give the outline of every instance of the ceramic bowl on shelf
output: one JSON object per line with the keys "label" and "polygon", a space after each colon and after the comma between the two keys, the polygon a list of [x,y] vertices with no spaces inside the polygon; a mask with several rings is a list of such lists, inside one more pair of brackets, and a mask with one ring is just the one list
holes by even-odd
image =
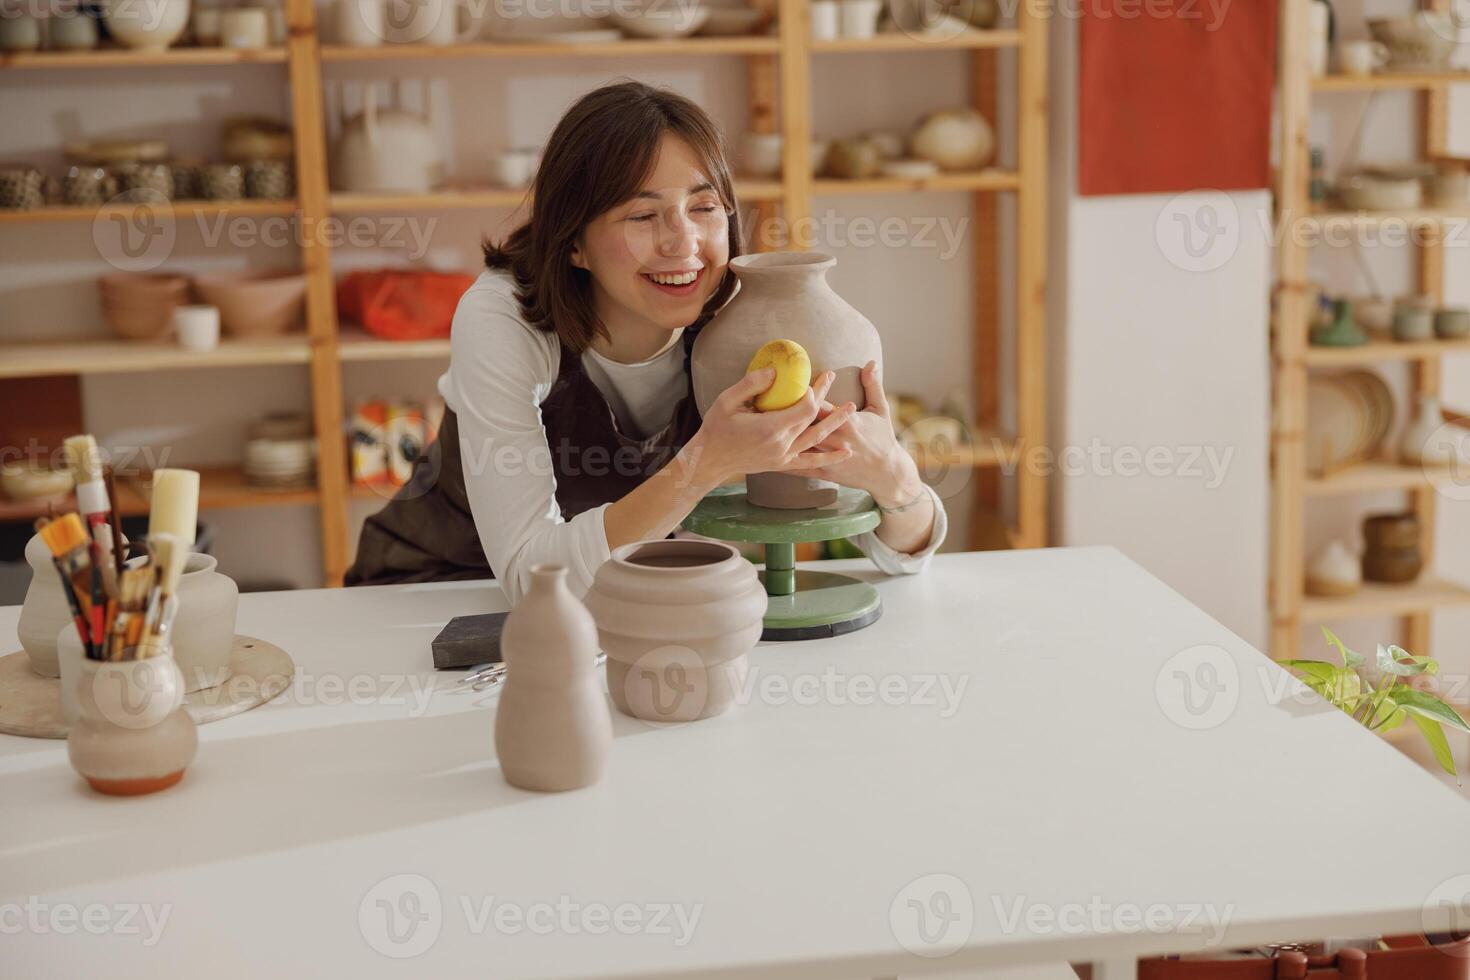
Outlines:
{"label": "ceramic bowl on shelf", "polygon": [[284,334],[300,324],[304,308],[306,283],[305,276],[294,272],[264,271],[203,274],[195,277],[194,284],[203,302],[219,308],[224,334],[240,337],[257,337]]}
{"label": "ceramic bowl on shelf", "polygon": [[1393,321],[1394,305],[1392,301],[1380,296],[1365,295],[1351,298],[1353,313],[1359,324],[1370,331],[1379,332],[1386,332],[1391,329]]}
{"label": "ceramic bowl on shelf", "polygon": [[14,501],[60,500],[68,495],[74,487],[74,478],[68,469],[54,469],[31,462],[7,463],[0,467],[0,487],[8,498]]}
{"label": "ceramic bowl on shelf", "polygon": [[936,176],[939,172],[939,167],[933,161],[901,158],[882,161],[880,172],[885,176],[904,179],[922,179]]}
{"label": "ceramic bowl on shelf", "polygon": [[745,173],[750,176],[768,178],[777,176],[781,173],[783,142],[782,134],[777,133],[746,133],[743,142],[742,161]]}
{"label": "ceramic bowl on shelf", "polygon": [[67,142],[62,149],[70,162],[109,165],[133,162],[158,162],[166,160],[169,155],[169,147],[166,140],[150,138]]}
{"label": "ceramic bowl on shelf", "polygon": [[1341,180],[1337,189],[1343,206],[1350,210],[1378,211],[1393,210],[1410,210],[1420,207],[1422,200],[1422,183],[1418,178],[1409,175],[1372,172],[1361,172],[1348,175]]}
{"label": "ceramic bowl on shelf", "polygon": [[708,9],[708,16],[704,23],[695,33],[704,36],[741,36],[754,34],[762,27],[768,18],[767,12],[751,7],[713,7]]}
{"label": "ceramic bowl on shelf", "polygon": [[1441,71],[1448,68],[1457,45],[1458,25],[1453,14],[1421,11],[1405,17],[1368,19],[1367,26],[1374,39],[1385,45],[1389,53],[1388,71]]}
{"label": "ceramic bowl on shelf", "polygon": [[698,30],[710,16],[710,9],[702,5],[669,4],[656,2],[652,2],[637,7],[615,8],[608,20],[627,37],[649,39],[668,39],[688,36]]}
{"label": "ceramic bowl on shelf", "polygon": [[123,339],[134,340],[152,340],[162,338],[171,328],[175,309],[188,301],[189,282],[183,275],[115,273],[99,277],[99,292],[105,320],[114,334]]}
{"label": "ceramic bowl on shelf", "polygon": [[124,0],[110,0],[104,6],[107,26],[112,37],[130,48],[146,51],[162,51],[178,40],[188,25],[190,10],[190,0],[152,0],[148,3],[131,3]]}

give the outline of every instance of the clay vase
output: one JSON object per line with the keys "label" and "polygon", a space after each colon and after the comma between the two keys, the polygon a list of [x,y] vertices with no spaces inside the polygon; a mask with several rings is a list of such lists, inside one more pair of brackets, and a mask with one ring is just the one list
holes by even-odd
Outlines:
{"label": "clay vase", "polygon": [[495,723],[495,747],[503,776],[509,784],[523,789],[547,792],[577,789],[598,781],[605,770],[611,743],[611,714],[596,678],[597,630],[591,614],[567,587],[565,567],[540,564],[532,568],[530,586],[505,623],[501,644],[506,671]]}
{"label": "clay vase", "polygon": [[[736,257],[729,264],[741,284],[734,298],[701,330],[692,350],[693,390],[702,415],[722,392],[741,379],[754,353],[769,340],[788,339],[799,343],[808,352],[814,376],[827,369],[837,374],[827,398],[835,406],[851,400],[860,408],[866,405],[859,372],[870,359],[882,364],[881,341],[872,323],[830,289],[825,274],[837,263],[834,257],[823,253],[790,251],[761,253]],[[836,486],[829,482],[781,474],[764,473],[747,476],[748,501],[759,506],[788,509],[825,506],[836,501]]]}
{"label": "clay vase", "polygon": [[31,669],[41,676],[60,677],[56,637],[62,629],[71,625],[72,619],[59,574],[45,543],[37,533],[27,543],[23,554],[33,573],[25,596],[17,627],[18,639],[28,656]]}
{"label": "clay vase", "polygon": [[75,692],[78,715],[68,734],[68,754],[73,768],[99,792],[114,795],[142,795],[177,784],[197,752],[197,726],[183,707],[183,679],[172,656],[166,653],[141,660],[106,662],[84,659]]}
{"label": "clay vase", "polygon": [[170,643],[174,658],[185,680],[185,692],[189,693],[218,686],[230,676],[229,662],[233,646],[239,591],[233,580],[217,571],[217,560],[209,555],[194,552],[187,558],[178,588],[178,610],[172,627]]}
{"label": "clay vase", "polygon": [[647,721],[676,723],[716,716],[733,706],[746,681],[748,653],[760,638],[768,600],[754,568],[733,546],[719,542],[692,540],[663,540],[630,544],[617,549],[599,569],[585,601],[597,624],[599,641],[607,657],[607,684],[614,703],[621,712]]}
{"label": "clay vase", "polygon": [[1405,464],[1426,467],[1449,467],[1455,464],[1460,454],[1459,436],[1454,429],[1445,425],[1440,401],[1432,395],[1420,395],[1416,415],[1400,437],[1400,460]]}

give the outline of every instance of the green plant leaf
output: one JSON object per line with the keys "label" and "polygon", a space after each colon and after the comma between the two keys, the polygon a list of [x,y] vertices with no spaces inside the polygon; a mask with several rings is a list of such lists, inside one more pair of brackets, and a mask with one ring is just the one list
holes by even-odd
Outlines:
{"label": "green plant leaf", "polygon": [[1339,667],[1326,661],[1306,660],[1285,660],[1277,662],[1281,665],[1301,672],[1301,679],[1315,692],[1335,706],[1351,714],[1361,698],[1362,682],[1356,672],[1346,667]]}
{"label": "green plant leaf", "polygon": [[1366,658],[1347,648],[1336,634],[1328,628],[1323,625],[1322,630],[1327,642],[1335,648],[1342,660],[1345,667],[1355,667],[1365,662]]}
{"label": "green plant leaf", "polygon": [[1365,723],[1370,730],[1381,733],[1393,730],[1403,724],[1408,715],[1407,710],[1397,703],[1394,696],[1383,696],[1373,708],[1372,715]]}
{"label": "green plant leaf", "polygon": [[1431,749],[1436,760],[1445,771],[1460,781],[1448,741],[1440,725],[1425,717],[1415,714],[1413,719]]}
{"label": "green plant leaf", "polygon": [[1420,658],[1413,657],[1397,646],[1391,646],[1387,648],[1380,644],[1377,648],[1376,664],[1381,672],[1401,677],[1414,676],[1425,672],[1425,664],[1414,662]]}
{"label": "green plant leaf", "polygon": [[1470,726],[1457,712],[1453,707],[1434,695],[1408,687],[1402,687],[1394,691],[1393,698],[1404,708],[1417,716],[1422,717],[1441,725],[1446,725],[1461,732],[1470,733]]}

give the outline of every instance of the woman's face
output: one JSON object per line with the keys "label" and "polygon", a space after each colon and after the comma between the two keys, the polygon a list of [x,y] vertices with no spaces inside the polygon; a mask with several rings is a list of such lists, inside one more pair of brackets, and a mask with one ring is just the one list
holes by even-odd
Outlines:
{"label": "woman's face", "polygon": [[691,149],[680,137],[664,136],[653,171],[635,197],[598,216],[587,226],[571,261],[592,274],[597,310],[611,329],[634,317],[672,332],[694,322],[723,277],[729,259],[728,218],[708,175]]}

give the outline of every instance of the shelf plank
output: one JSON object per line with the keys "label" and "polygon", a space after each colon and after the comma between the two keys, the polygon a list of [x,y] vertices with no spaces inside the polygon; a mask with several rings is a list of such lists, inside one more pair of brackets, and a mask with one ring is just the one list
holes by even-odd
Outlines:
{"label": "shelf plank", "polygon": [[1299,219],[1299,231],[1320,233],[1329,230],[1347,231],[1355,227],[1368,228],[1391,222],[1396,222],[1408,225],[1435,225],[1445,221],[1470,218],[1470,206],[1436,208],[1424,207],[1411,209],[1374,211],[1360,210],[1327,209],[1309,213]]}
{"label": "shelf plank", "polygon": [[943,173],[923,178],[882,177],[854,180],[832,178],[818,179],[813,182],[813,192],[817,194],[870,194],[938,191],[1002,191],[1019,189],[1021,182],[1018,173],[999,170],[985,170],[976,172],[956,173]]}
{"label": "shelf plank", "polygon": [[1328,477],[1310,476],[1305,481],[1304,494],[1316,497],[1390,491],[1411,491],[1423,488],[1455,484],[1455,472],[1450,468],[1437,469],[1400,464],[1391,460],[1376,460],[1356,465]]}
{"label": "shelf plank", "polygon": [[278,337],[244,340],[224,339],[216,349],[205,352],[188,351],[173,343],[113,340],[30,342],[0,344],[0,379],[65,374],[108,374],[146,371],[307,363],[309,356],[309,346],[303,333]]}
{"label": "shelf plank", "polygon": [[[486,208],[514,209],[530,201],[530,188],[486,188],[449,188],[423,194],[344,192],[334,192],[331,196],[331,209],[337,213],[360,213],[396,211],[451,210]],[[779,181],[763,179],[737,181],[736,194],[743,200],[778,200],[783,190]]]}
{"label": "shelf plank", "polygon": [[[319,501],[316,487],[288,490],[273,490],[253,486],[246,481],[242,469],[235,467],[187,467],[198,469],[201,475],[199,507],[200,511],[270,506],[293,506],[314,505]],[[135,476],[119,476],[117,481],[118,509],[123,516],[147,515],[150,503],[150,475],[145,473]],[[0,521],[33,520],[48,513],[47,501],[15,501],[0,497]],[[76,509],[75,497],[71,495],[53,502],[57,514]]]}
{"label": "shelf plank", "polygon": [[107,47],[86,51],[47,51],[11,52],[0,55],[0,69],[37,69],[60,68],[64,69],[234,65],[251,64],[280,64],[286,61],[285,49],[277,47],[258,49],[237,49],[214,47],[190,47],[172,48],[161,52],[143,51],[117,47]]}
{"label": "shelf plank", "polygon": [[[270,200],[243,199],[231,201],[176,201],[163,205],[144,205],[151,218],[165,220],[196,217],[289,215],[297,209],[296,202],[288,200]],[[116,215],[126,218],[139,210],[139,206],[75,206],[65,205],[23,210],[0,210],[0,224],[20,224],[93,221],[99,218]]]}
{"label": "shelf plank", "polygon": [[1378,334],[1367,344],[1354,347],[1337,347],[1307,346],[1302,356],[1304,363],[1314,367],[1342,367],[1370,365],[1382,362],[1420,360],[1470,353],[1470,339],[1456,340],[1434,340],[1410,342],[1394,341],[1391,336]]}
{"label": "shelf plank", "polygon": [[661,40],[627,38],[609,42],[591,43],[569,43],[476,41],[444,46],[417,44],[389,44],[376,47],[354,47],[338,45],[323,45],[320,50],[322,62],[342,62],[396,60],[539,57],[559,58],[645,56],[699,56],[776,54],[778,40],[772,36],[751,35],[732,37],[692,37]]}
{"label": "shelf plank", "polygon": [[378,338],[353,325],[343,325],[339,334],[338,353],[340,360],[347,362],[376,361],[382,360],[391,361],[415,359],[448,359],[450,352],[450,342],[448,338],[412,341],[397,341]]}
{"label": "shelf plank", "polygon": [[1387,72],[1364,76],[1333,74],[1312,78],[1312,87],[1320,92],[1371,91],[1394,90],[1419,90],[1460,83],[1470,83],[1470,72],[1458,70],[1435,72]]}
{"label": "shelf plank", "polygon": [[1304,597],[1301,604],[1301,618],[1304,622],[1315,623],[1340,619],[1399,616],[1430,611],[1439,608],[1470,604],[1470,588],[1425,574],[1418,582],[1405,585],[1390,585],[1366,582],[1359,593],[1344,597]]}
{"label": "shelf plank", "polygon": [[1020,47],[1022,33],[1018,30],[981,30],[968,27],[950,36],[937,32],[932,35],[914,34],[899,32],[882,33],[870,38],[861,39],[847,38],[813,41],[810,49],[815,53],[853,53],[895,51],[917,51],[941,49],[968,50],[987,48]]}

